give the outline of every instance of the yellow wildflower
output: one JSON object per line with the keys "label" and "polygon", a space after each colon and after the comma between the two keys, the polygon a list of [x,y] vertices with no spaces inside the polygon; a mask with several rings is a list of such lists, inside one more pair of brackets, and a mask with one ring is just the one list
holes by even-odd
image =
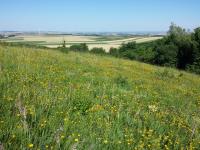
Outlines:
{"label": "yellow wildflower", "polygon": [[109,142],[106,140],[104,140],[104,143],[107,144]]}
{"label": "yellow wildflower", "polygon": [[32,143],[28,145],[28,148],[33,148],[34,145]]}
{"label": "yellow wildflower", "polygon": [[61,135],[61,139],[62,139],[66,136],[63,135]]}
{"label": "yellow wildflower", "polygon": [[155,112],[158,110],[157,106],[153,105],[149,105],[148,107],[150,111]]}
{"label": "yellow wildflower", "polygon": [[73,141],[78,142],[80,140],[77,138]]}

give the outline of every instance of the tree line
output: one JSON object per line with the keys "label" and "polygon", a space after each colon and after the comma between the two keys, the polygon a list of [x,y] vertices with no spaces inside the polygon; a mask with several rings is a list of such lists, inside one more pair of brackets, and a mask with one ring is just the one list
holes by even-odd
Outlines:
{"label": "tree line", "polygon": [[134,42],[129,43],[125,44],[122,44],[120,48],[116,49],[117,48],[111,48],[109,53],[114,56],[119,57],[127,58],[133,60],[137,60],[148,63],[164,66],[172,67],[184,70],[186,70],[194,72],[200,74],[200,28],[196,28],[193,32],[190,32],[185,29],[178,26],[172,23],[167,33],[168,34],[161,39],[153,42],[137,44]]}
{"label": "tree line", "polygon": [[[171,67],[189,71],[194,72],[200,74],[200,27],[195,29],[193,32],[188,31],[185,29],[172,23],[166,35],[162,39],[151,42],[136,44],[136,42],[123,43],[119,48],[111,48],[108,54],[106,55],[111,55],[117,57],[129,59],[133,60],[137,60],[143,62],[157,65]],[[86,44],[80,44],[78,45],[73,45],[68,49],[75,51],[89,51],[89,50]],[[93,53],[102,54],[106,54],[105,50],[102,48],[94,48],[89,52]]]}

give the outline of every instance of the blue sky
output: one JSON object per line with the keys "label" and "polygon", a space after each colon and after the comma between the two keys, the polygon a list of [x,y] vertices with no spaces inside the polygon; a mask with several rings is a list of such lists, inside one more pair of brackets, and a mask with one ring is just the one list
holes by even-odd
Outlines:
{"label": "blue sky", "polygon": [[192,29],[200,25],[200,0],[130,0],[0,0],[0,30],[14,30],[35,31],[39,30],[48,31],[87,32],[97,32],[108,31],[112,32],[135,31],[166,31],[171,22],[175,23],[186,28]]}

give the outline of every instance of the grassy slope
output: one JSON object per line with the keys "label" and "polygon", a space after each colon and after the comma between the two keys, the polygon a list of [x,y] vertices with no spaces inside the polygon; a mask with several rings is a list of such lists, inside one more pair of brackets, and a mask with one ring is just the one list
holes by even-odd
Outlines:
{"label": "grassy slope", "polygon": [[23,48],[0,46],[0,141],[6,149],[42,148],[63,149],[74,149],[78,148],[87,149],[125,149],[129,148],[144,149],[162,149],[166,148],[174,149],[194,147],[199,148],[200,140],[200,77],[195,75],[170,69],[161,68],[137,62],[88,54],[70,52],[66,54],[57,51],[27,48]]}

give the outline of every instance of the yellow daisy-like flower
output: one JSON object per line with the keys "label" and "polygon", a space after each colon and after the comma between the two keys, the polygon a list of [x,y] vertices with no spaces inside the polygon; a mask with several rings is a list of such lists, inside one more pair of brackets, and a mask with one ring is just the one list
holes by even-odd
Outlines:
{"label": "yellow daisy-like flower", "polygon": [[28,147],[29,148],[33,148],[34,145],[33,144],[29,144]]}
{"label": "yellow daisy-like flower", "polygon": [[104,140],[104,143],[107,144],[109,142],[106,140]]}
{"label": "yellow daisy-like flower", "polygon": [[119,141],[118,140],[118,144],[121,144],[123,142]]}
{"label": "yellow daisy-like flower", "polygon": [[148,107],[150,111],[155,112],[158,110],[158,107],[154,105],[149,105]]}
{"label": "yellow daisy-like flower", "polygon": [[62,139],[66,136],[63,135],[61,135],[61,139]]}
{"label": "yellow daisy-like flower", "polygon": [[80,140],[76,138],[74,141],[77,142]]}

